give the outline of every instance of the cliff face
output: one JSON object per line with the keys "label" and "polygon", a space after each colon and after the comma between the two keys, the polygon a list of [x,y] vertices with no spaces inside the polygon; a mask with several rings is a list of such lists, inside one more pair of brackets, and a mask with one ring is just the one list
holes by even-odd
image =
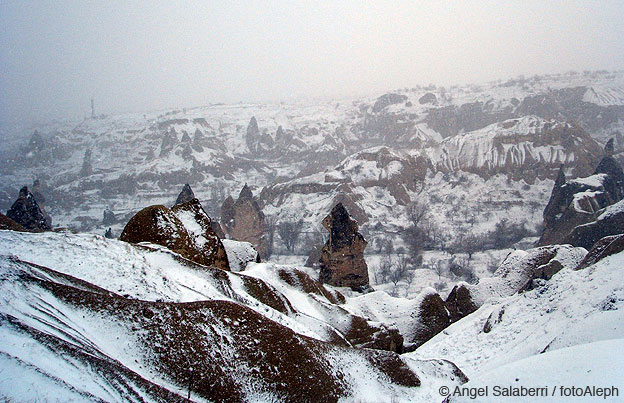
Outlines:
{"label": "cliff face", "polygon": [[624,173],[613,157],[613,141],[609,141],[605,148],[604,156],[591,176],[566,181],[562,167],[553,188],[550,200],[544,211],[544,217],[545,229],[539,241],[539,245],[566,243],[589,248],[602,237],[619,233],[624,230],[618,213],[610,214],[607,221],[604,211],[617,203],[624,198]]}
{"label": "cliff face", "polygon": [[572,174],[576,176],[585,176],[591,173],[602,155],[602,151],[599,146],[582,127],[561,122],[542,119],[535,116],[527,116],[517,119],[511,119],[490,125],[482,129],[448,138],[441,143],[439,152],[433,156],[433,164],[438,171],[449,172],[460,170],[475,173],[485,178],[498,174],[504,174],[515,180],[523,180],[528,183],[532,183],[537,179],[555,178],[560,164],[565,164],[572,168]]}

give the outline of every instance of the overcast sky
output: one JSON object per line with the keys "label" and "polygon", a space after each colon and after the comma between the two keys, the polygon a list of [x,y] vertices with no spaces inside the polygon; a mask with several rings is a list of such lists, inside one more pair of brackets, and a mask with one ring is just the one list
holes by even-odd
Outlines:
{"label": "overcast sky", "polygon": [[285,100],[301,97],[333,97],[374,94],[382,91],[428,83],[441,84],[480,82],[534,74],[603,69],[624,70],[624,1],[346,1],[182,1],[43,1],[0,0],[0,120],[82,117],[90,114],[89,99],[94,97],[98,113],[110,113],[203,105],[214,102],[264,101]]}

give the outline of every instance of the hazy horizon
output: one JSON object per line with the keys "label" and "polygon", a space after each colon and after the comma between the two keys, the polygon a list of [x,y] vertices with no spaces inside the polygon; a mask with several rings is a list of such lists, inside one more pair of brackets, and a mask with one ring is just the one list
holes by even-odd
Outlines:
{"label": "hazy horizon", "polygon": [[15,1],[0,1],[0,121],[83,117],[90,114],[90,98],[95,98],[97,113],[117,113],[204,105],[212,103],[263,102],[309,98],[330,98],[368,95],[377,92],[432,83],[438,85],[481,83],[525,75],[561,73],[572,70],[624,70],[624,3],[609,1],[491,2],[401,2],[365,3],[353,1],[303,4],[282,1],[241,3],[220,5],[216,2],[171,2],[146,5],[136,2],[115,2],[67,1],[26,3]]}

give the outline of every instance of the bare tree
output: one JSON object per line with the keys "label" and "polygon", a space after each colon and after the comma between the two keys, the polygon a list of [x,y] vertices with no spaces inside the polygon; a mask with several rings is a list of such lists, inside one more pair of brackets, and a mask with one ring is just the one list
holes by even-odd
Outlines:
{"label": "bare tree", "polygon": [[300,234],[300,230],[304,220],[300,220],[296,222],[292,221],[284,221],[277,224],[277,231],[289,252],[293,253]]}
{"label": "bare tree", "polygon": [[392,260],[392,266],[390,274],[390,280],[394,285],[396,287],[400,281],[405,281],[409,285],[413,280],[413,268],[412,259],[407,255],[400,255]]}
{"label": "bare tree", "polygon": [[266,252],[266,258],[272,257],[273,251],[274,237],[277,225],[277,216],[265,216],[265,226]]}
{"label": "bare tree", "polygon": [[472,254],[482,249],[483,249],[483,242],[484,244],[483,236],[473,234],[469,234],[464,240],[464,249],[468,256],[468,260],[472,260]]}
{"label": "bare tree", "polygon": [[376,279],[379,284],[388,282],[390,277],[390,273],[392,269],[393,262],[392,261],[392,257],[389,255],[383,255],[380,260],[378,269],[377,274],[378,272],[378,278],[376,275]]}
{"label": "bare tree", "polygon": [[428,216],[428,205],[421,201],[416,200],[406,205],[407,215],[412,225],[418,226],[424,218]]}
{"label": "bare tree", "polygon": [[441,276],[446,272],[447,268],[447,264],[448,263],[441,259],[432,263],[432,268],[434,272],[438,275],[438,279],[441,280]]}

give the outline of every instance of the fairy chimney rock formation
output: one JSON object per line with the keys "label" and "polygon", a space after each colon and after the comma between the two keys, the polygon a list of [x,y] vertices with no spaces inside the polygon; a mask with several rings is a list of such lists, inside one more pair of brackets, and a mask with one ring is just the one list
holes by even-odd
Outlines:
{"label": "fairy chimney rock formation", "polygon": [[175,205],[176,205],[188,202],[194,199],[195,197],[194,193],[191,188],[189,184],[185,184],[182,190],[179,194],[176,200]]}
{"label": "fairy chimney rock formation", "polygon": [[605,146],[604,151],[605,157],[613,157],[614,153],[614,139],[612,138],[610,139],[609,139]]}
{"label": "fairy chimney rock formation", "polygon": [[176,205],[171,209],[161,205],[150,206],[141,210],[128,221],[119,239],[131,243],[148,242],[164,246],[186,258],[201,265],[212,266],[225,270],[230,270],[226,252],[221,241],[211,228],[211,219],[205,212],[196,198],[188,202]]}
{"label": "fairy chimney rock formation", "polygon": [[37,232],[42,231],[51,230],[51,226],[45,215],[42,212],[33,195],[25,185],[20,191],[18,199],[13,204],[11,208],[7,212],[6,216],[28,230]]}
{"label": "fairy chimney rock formation", "polygon": [[221,214],[222,212],[221,221],[222,227],[228,238],[239,241],[250,242],[262,257],[266,256],[267,250],[264,237],[265,231],[265,217],[247,184],[245,184],[241,191],[237,200],[235,201],[229,196],[222,205]]}
{"label": "fairy chimney rock formation", "polygon": [[369,285],[368,268],[364,258],[364,250],[367,244],[366,240],[358,231],[358,223],[351,218],[342,203],[337,203],[326,218],[322,221],[322,225],[329,231],[329,237],[321,252],[320,263],[320,281],[334,286],[349,287],[355,290],[367,289]]}

